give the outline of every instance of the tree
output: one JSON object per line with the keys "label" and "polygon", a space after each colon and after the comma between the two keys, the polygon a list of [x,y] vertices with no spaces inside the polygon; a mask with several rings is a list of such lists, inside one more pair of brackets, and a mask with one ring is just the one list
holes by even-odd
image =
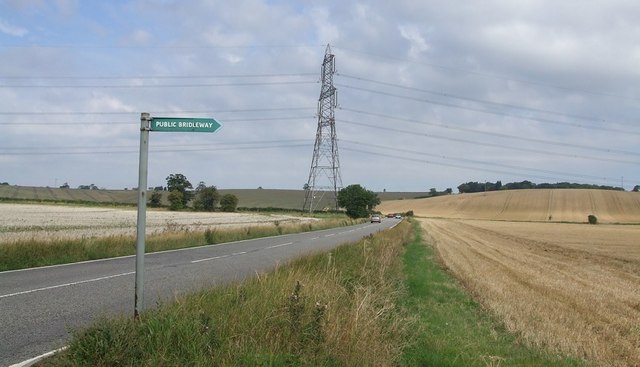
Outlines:
{"label": "tree", "polygon": [[195,197],[193,205],[195,210],[214,211],[216,207],[220,197],[220,195],[215,186],[206,186],[205,182],[201,182],[196,189]]}
{"label": "tree", "polygon": [[183,174],[170,174],[166,179],[167,183],[167,187],[168,191],[172,192],[176,191],[182,193],[182,203],[181,207],[185,207],[191,198],[191,192],[187,191],[187,189],[193,189],[192,185]]}
{"label": "tree", "polygon": [[152,192],[150,197],[149,204],[150,207],[160,207],[161,205],[162,194],[158,191],[153,191],[155,192]]}
{"label": "tree", "polygon": [[185,206],[184,202],[183,195],[180,191],[174,190],[169,193],[168,198],[168,199],[170,203],[170,210],[176,210],[183,209]]}
{"label": "tree", "polygon": [[631,190],[634,192],[639,192],[640,190],[640,185],[635,185],[633,189]]}
{"label": "tree", "polygon": [[338,194],[338,205],[345,208],[348,216],[352,218],[362,218],[367,217],[372,210],[380,203],[380,200],[374,192],[367,190],[359,184],[353,184],[341,189]]}
{"label": "tree", "polygon": [[237,197],[235,195],[231,194],[225,194],[220,198],[220,202],[221,210],[225,212],[235,212],[239,201]]}

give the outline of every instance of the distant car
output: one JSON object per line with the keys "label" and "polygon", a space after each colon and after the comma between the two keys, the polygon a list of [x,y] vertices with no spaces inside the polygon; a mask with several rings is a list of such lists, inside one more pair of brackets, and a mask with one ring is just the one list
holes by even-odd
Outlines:
{"label": "distant car", "polygon": [[397,219],[402,219],[402,216],[398,214],[396,214],[394,218]]}
{"label": "distant car", "polygon": [[373,215],[371,218],[371,223],[381,223],[381,219],[379,215]]}
{"label": "distant car", "polygon": [[394,214],[392,213],[388,214],[385,216],[388,218],[394,218]]}

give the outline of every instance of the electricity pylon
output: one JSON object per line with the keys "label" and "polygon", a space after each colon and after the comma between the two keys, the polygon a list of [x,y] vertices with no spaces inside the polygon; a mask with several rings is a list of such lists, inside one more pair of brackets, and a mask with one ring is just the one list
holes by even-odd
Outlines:
{"label": "electricity pylon", "polygon": [[[330,45],[327,45],[321,70],[321,79],[322,83],[318,105],[318,124],[310,171],[307,183],[305,187],[305,199],[302,211],[312,212],[319,209],[318,206],[325,201],[335,210],[339,209],[337,195],[342,188],[342,183],[340,172],[337,138],[335,126],[335,109],[337,105],[337,96],[336,89],[333,84],[333,77],[335,73],[335,56],[331,52]],[[323,202],[325,195],[330,196]]]}

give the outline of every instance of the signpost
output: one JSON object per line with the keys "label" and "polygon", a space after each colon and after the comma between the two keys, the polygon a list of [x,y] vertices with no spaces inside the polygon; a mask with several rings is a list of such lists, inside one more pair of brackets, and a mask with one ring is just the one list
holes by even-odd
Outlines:
{"label": "signpost", "polygon": [[180,132],[206,132],[213,133],[223,126],[220,123],[214,119],[210,118],[185,118],[163,117],[155,117],[151,119],[150,131]]}
{"label": "signpost", "polygon": [[222,124],[211,118],[187,118],[165,117],[151,117],[149,113],[141,113],[139,171],[138,194],[137,230],[136,241],[136,254],[135,301],[134,318],[138,318],[143,308],[144,299],[143,295],[144,275],[144,262],[145,246],[146,224],[146,206],[147,200],[146,196],[148,165],[148,157],[149,131],[172,132],[199,132],[214,133],[222,127]]}

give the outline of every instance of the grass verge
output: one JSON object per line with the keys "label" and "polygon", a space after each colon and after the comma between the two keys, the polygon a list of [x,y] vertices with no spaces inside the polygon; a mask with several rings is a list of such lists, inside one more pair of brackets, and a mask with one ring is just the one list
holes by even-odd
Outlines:
{"label": "grass verge", "polygon": [[407,292],[401,303],[407,313],[416,317],[412,343],[404,351],[401,366],[443,366],[447,367],[498,366],[587,366],[584,362],[564,356],[554,355],[527,346],[518,335],[511,334],[506,329],[467,294],[455,279],[440,266],[431,246],[424,243],[421,237],[419,224],[414,222],[416,237],[407,247],[404,257],[404,270],[407,277]]}
{"label": "grass verge", "polygon": [[[44,240],[24,240],[4,244],[0,244],[0,271],[12,270],[108,258],[135,254],[135,236],[122,236],[95,237],[52,241]],[[211,227],[202,231],[195,231],[177,226],[169,228],[162,233],[146,237],[146,253],[182,248],[229,242],[264,237],[318,230],[351,225],[364,222],[360,220],[352,220],[345,217],[339,218],[334,216],[313,223],[283,224],[278,222],[268,225],[260,225],[229,229],[222,229]]]}
{"label": "grass verge", "polygon": [[394,228],[363,239],[356,243],[339,247],[332,251],[303,258],[247,281],[185,296],[172,303],[144,312],[137,321],[127,318],[98,321],[87,329],[76,332],[67,350],[43,362],[42,366],[339,366],[389,366],[398,364],[406,334],[406,325],[395,305],[403,290],[402,253],[412,234],[411,224],[404,222]]}

